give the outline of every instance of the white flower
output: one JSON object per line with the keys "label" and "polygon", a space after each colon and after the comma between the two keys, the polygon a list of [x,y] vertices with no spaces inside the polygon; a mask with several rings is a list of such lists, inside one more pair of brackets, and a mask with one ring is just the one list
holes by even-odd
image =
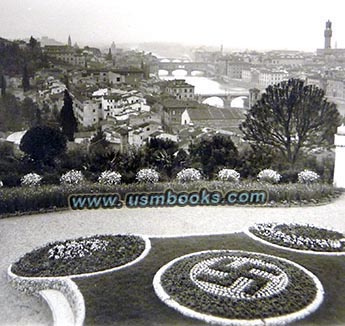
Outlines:
{"label": "white flower", "polygon": [[197,169],[193,168],[185,168],[178,173],[176,177],[179,182],[183,183],[201,180],[202,177],[200,172]]}
{"label": "white flower", "polygon": [[84,178],[81,171],[73,170],[70,171],[61,176],[60,181],[63,184],[76,184],[81,183],[84,179]]}
{"label": "white flower", "polygon": [[264,169],[259,173],[257,177],[258,181],[272,183],[278,183],[280,180],[281,179],[281,175],[277,172],[271,169]]}
{"label": "white flower", "polygon": [[83,257],[87,255],[92,255],[93,252],[103,250],[101,251],[105,251],[108,245],[108,241],[104,240],[97,239],[93,240],[83,240],[77,241],[73,240],[71,241],[67,241],[63,244],[59,244],[54,246],[48,250],[48,257],[55,259],[72,259],[78,257]]}
{"label": "white flower", "polygon": [[305,183],[305,184],[317,182],[319,180],[320,176],[315,172],[308,170],[305,169],[305,170],[298,173],[298,182],[301,183]]}
{"label": "white flower", "polygon": [[219,180],[225,181],[238,182],[240,178],[240,174],[236,171],[232,169],[231,169],[224,168],[219,171],[217,176]]}
{"label": "white flower", "polygon": [[152,169],[146,168],[148,169],[143,169],[139,170],[136,176],[136,180],[139,182],[150,183],[157,183],[159,179],[159,173],[153,169]]}
{"label": "white flower", "polygon": [[31,173],[24,175],[21,179],[21,185],[24,186],[32,187],[40,185],[42,178],[41,176],[35,173]]}
{"label": "white flower", "polygon": [[0,179],[0,188],[3,187],[3,183]]}
{"label": "white flower", "polygon": [[107,170],[107,171],[102,172],[101,176],[98,178],[98,182],[107,185],[115,185],[120,183],[121,181],[121,174],[120,174],[116,172]]}

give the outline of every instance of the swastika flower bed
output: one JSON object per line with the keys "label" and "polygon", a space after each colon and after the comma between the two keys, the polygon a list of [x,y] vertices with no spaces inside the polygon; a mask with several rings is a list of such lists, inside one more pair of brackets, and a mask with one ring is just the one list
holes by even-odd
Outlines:
{"label": "swastika flower bed", "polygon": [[45,246],[32,251],[26,254],[12,265],[11,269],[16,275],[28,277],[53,277],[74,275],[92,273],[106,270],[125,265],[135,260],[144,252],[146,245],[145,239],[139,236],[133,235],[96,235],[94,236],[50,243]]}
{"label": "swastika flower bed", "polygon": [[322,302],[323,296],[323,288],[319,280],[310,272],[301,266],[291,261],[273,256],[251,252],[224,250],[213,250],[189,254],[175,259],[161,268],[154,277],[154,289],[159,298],[166,304],[187,316],[212,323],[219,323],[223,325],[262,325],[266,323],[271,325],[285,323],[300,319],[316,310]]}
{"label": "swastika flower bed", "polygon": [[345,237],[342,233],[335,231],[310,225],[290,224],[268,223],[259,223],[249,228],[249,232],[260,239],[276,245],[299,250],[329,253],[345,253]]}

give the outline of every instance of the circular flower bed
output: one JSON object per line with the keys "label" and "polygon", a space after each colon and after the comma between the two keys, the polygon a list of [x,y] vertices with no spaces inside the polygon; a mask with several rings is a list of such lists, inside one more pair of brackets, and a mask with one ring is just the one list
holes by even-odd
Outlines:
{"label": "circular flower bed", "polygon": [[291,224],[265,223],[257,224],[249,228],[249,233],[259,238],[260,239],[276,245],[293,249],[299,250],[320,252],[327,253],[336,253],[345,252],[345,238],[342,233],[309,225]]}
{"label": "circular flower bed", "polygon": [[301,266],[288,260],[268,255],[241,251],[221,250],[214,250],[195,253],[180,257],[170,262],[159,270],[155,276],[153,284],[156,293],[163,302],[187,316],[195,318],[211,323],[219,323],[223,325],[246,325],[281,324],[302,318],[316,310],[323,300],[323,288],[319,280],[310,272]]}
{"label": "circular flower bed", "polygon": [[147,240],[139,236],[131,235],[97,235],[90,237],[56,242],[50,243],[45,246],[32,251],[26,254],[11,266],[11,271],[18,276],[31,277],[54,277],[93,273],[119,267],[132,262],[137,259],[148,250]]}

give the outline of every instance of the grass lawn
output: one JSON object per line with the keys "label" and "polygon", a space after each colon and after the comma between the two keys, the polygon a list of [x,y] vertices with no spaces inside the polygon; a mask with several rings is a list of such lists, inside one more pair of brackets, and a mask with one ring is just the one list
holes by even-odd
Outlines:
{"label": "grass lawn", "polygon": [[325,292],[324,301],[318,310],[304,319],[291,324],[295,326],[318,325],[332,326],[345,325],[345,284],[344,280],[345,270],[345,262],[344,257],[329,257],[290,252],[273,248],[257,242],[242,233],[226,235],[170,238],[160,239],[156,238],[151,239],[152,249],[145,259],[129,268],[105,275],[75,280],[84,297],[86,305],[86,325],[145,325],[149,326],[160,325],[164,326],[204,325],[203,322],[185,317],[167,306],[156,297],[152,284],[153,277],[160,267],[177,257],[198,251],[214,249],[245,250],[273,255],[291,260],[305,267],[317,276],[323,285]]}

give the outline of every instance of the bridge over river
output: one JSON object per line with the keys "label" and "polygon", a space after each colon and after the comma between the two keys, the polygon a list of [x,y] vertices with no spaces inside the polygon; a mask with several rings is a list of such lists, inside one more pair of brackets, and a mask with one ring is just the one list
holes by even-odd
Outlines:
{"label": "bridge over river", "polygon": [[223,102],[224,107],[229,108],[230,108],[233,100],[240,97],[249,100],[249,91],[247,90],[242,90],[244,91],[239,91],[227,93],[223,93],[203,94],[196,94],[195,97],[197,101],[201,103],[205,101],[207,99],[217,97],[215,98],[220,98]]}
{"label": "bridge over river", "polygon": [[193,71],[194,72],[203,72],[205,76],[214,76],[216,72],[216,68],[215,64],[203,62],[159,62],[158,65],[158,69],[161,70],[167,71],[167,75],[172,75],[174,71],[179,70],[184,70],[187,72],[187,76],[191,76]]}

